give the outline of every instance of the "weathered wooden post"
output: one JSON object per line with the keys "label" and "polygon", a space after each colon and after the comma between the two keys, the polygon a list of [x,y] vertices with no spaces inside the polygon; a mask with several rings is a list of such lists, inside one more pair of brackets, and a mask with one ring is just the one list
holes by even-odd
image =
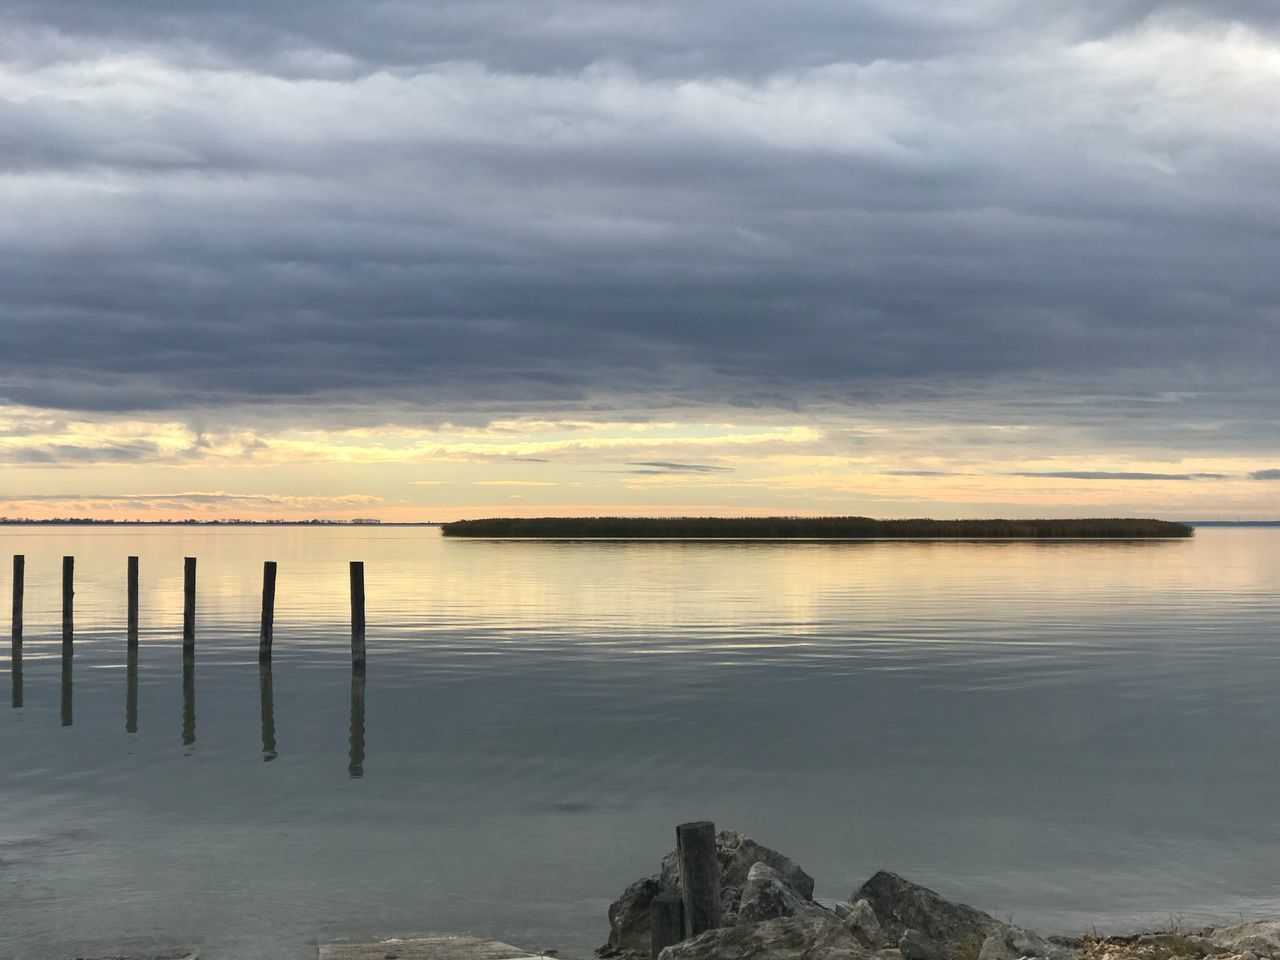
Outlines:
{"label": "weathered wooden post", "polygon": [[137,716],[138,706],[138,652],[135,644],[127,650],[126,689],[126,732],[131,733],[136,733],[138,728]]}
{"label": "weathered wooden post", "polygon": [[365,665],[366,632],[364,566],[362,561],[351,561],[350,566],[351,621],[351,650],[353,667],[363,669]]}
{"label": "weathered wooden post", "polygon": [[682,887],[684,938],[689,939],[704,932],[721,926],[721,906],[720,871],[716,845],[716,832],[713,823],[706,821],[684,823],[677,827],[677,844],[679,873]]}
{"label": "weathered wooden post", "polygon": [[259,658],[260,662],[270,662],[272,654],[273,632],[277,569],[277,563],[273,561],[264,561],[263,578]]}
{"label": "weathered wooden post", "polygon": [[74,595],[74,556],[64,556],[62,567],[62,637],[64,644],[72,642],[74,617],[73,611]]}
{"label": "weathered wooden post", "polygon": [[353,666],[351,682],[350,704],[349,751],[348,773],[350,778],[355,779],[362,778],[365,755],[365,672],[363,668]]}
{"label": "weathered wooden post", "polygon": [[138,627],[139,617],[138,592],[139,560],[137,556],[129,556],[127,562],[127,644],[130,649],[136,648],[138,641]]}
{"label": "weathered wooden post", "polygon": [[651,960],[657,960],[659,954],[665,947],[680,943],[684,939],[683,926],[683,903],[680,895],[673,891],[667,891],[655,897],[651,903],[650,921],[651,933]]}
{"label": "weathered wooden post", "polygon": [[269,660],[260,660],[259,666],[260,676],[260,713],[262,748],[264,762],[269,762],[277,758],[277,752],[274,719],[272,666]]}
{"label": "weathered wooden post", "polygon": [[183,625],[183,644],[184,650],[193,650],[195,643],[196,580],[196,558],[187,556],[184,560],[184,602]]}
{"label": "weathered wooden post", "polygon": [[11,638],[15,644],[21,644],[23,631],[23,616],[25,565],[25,555],[13,555],[13,562],[12,605]]}

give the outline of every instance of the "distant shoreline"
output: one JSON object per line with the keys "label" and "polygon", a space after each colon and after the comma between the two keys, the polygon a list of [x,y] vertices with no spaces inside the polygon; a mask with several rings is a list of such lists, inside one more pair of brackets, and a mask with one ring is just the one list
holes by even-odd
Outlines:
{"label": "distant shoreline", "polygon": [[1190,525],[1160,520],[1125,518],[1076,519],[880,520],[862,517],[628,518],[624,517],[548,518],[498,518],[454,521],[441,525],[444,537],[559,539],[734,539],[767,540],[800,539],[1176,539],[1195,535]]}

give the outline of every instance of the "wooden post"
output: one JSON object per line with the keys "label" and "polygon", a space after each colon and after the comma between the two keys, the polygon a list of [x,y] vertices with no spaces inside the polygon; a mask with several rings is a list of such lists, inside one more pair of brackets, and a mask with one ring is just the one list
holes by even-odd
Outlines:
{"label": "wooden post", "polygon": [[684,823],[677,827],[677,844],[679,873],[681,882],[684,913],[684,938],[688,939],[721,925],[721,908],[720,871],[716,845],[716,832],[713,823],[706,821]]}
{"label": "wooden post", "polygon": [[72,643],[74,616],[73,612],[74,584],[74,557],[64,555],[62,569],[62,638],[64,643]]}
{"label": "wooden post", "polygon": [[19,645],[22,641],[25,568],[25,555],[13,555],[12,607],[11,638],[14,643]]}
{"label": "wooden post", "polygon": [[129,556],[127,562],[127,644],[130,649],[136,648],[138,643],[138,623],[139,619],[138,590],[139,561],[137,556]]}
{"label": "wooden post", "polygon": [[187,556],[184,560],[184,603],[183,626],[183,647],[187,650],[193,650],[195,643],[196,580],[196,558]]}
{"label": "wooden post", "polygon": [[353,667],[363,669],[365,665],[366,628],[365,607],[364,563],[359,561],[351,561],[350,566],[351,621],[351,647]]}
{"label": "wooden post", "polygon": [[259,656],[260,662],[270,662],[272,654],[273,632],[277,569],[277,563],[273,561],[264,561],[263,577]]}
{"label": "wooden post", "polygon": [[656,896],[651,903],[650,921],[651,933],[651,960],[657,960],[659,954],[665,947],[680,943],[684,939],[683,928],[683,903],[680,895],[672,890]]}

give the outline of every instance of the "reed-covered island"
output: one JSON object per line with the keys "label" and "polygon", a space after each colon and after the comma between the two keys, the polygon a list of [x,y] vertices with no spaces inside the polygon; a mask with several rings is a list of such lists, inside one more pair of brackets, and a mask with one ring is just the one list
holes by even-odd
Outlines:
{"label": "reed-covered island", "polygon": [[977,519],[955,520],[911,519],[880,520],[864,517],[681,517],[659,518],[614,517],[546,517],[542,518],[493,518],[455,521],[442,525],[443,536],[488,538],[651,539],[1039,539],[1151,539],[1192,537],[1195,529],[1182,523],[1150,519],[1118,518],[1078,519]]}

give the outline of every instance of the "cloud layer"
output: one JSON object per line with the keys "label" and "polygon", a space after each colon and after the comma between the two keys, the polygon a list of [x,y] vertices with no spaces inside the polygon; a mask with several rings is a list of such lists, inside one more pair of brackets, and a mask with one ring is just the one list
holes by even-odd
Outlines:
{"label": "cloud layer", "polygon": [[[0,23],[0,403],[23,409],[181,421],[197,433],[249,431],[271,419],[321,428],[490,422],[496,419],[736,416],[759,424],[811,417],[836,436],[852,416],[953,428],[957,438],[992,425],[1026,426],[1092,449],[1269,457],[1277,452],[1280,261],[1280,115],[1272,108],[1280,71],[1280,17],[1273,3],[1001,0],[765,3],[530,0],[176,4],[44,0],[6,4]],[[142,436],[90,442],[56,437],[16,446],[9,463],[168,462],[209,455]],[[659,476],[701,472],[662,452],[651,462],[617,461]]]}

